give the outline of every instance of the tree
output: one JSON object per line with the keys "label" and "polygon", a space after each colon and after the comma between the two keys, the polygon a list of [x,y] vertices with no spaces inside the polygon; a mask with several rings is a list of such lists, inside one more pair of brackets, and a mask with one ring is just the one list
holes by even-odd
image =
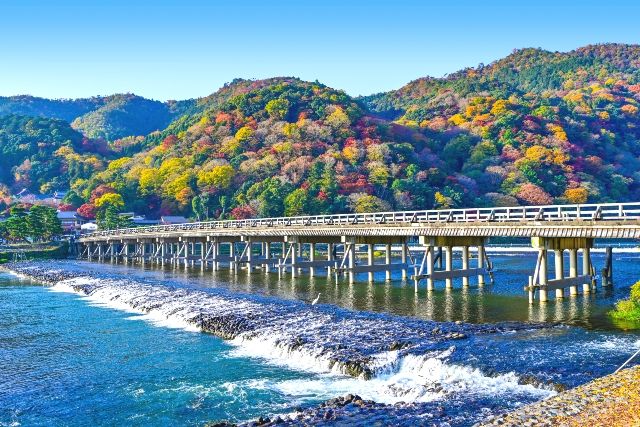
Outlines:
{"label": "tree", "polygon": [[277,98],[279,99],[274,99],[270,101],[266,104],[265,109],[269,115],[273,118],[277,120],[283,120],[288,114],[290,104],[288,100],[281,98]]}
{"label": "tree", "polygon": [[532,205],[546,205],[551,204],[553,200],[551,196],[538,186],[534,184],[530,183],[526,183],[521,185],[516,195],[517,198],[527,204]]}
{"label": "tree", "polygon": [[43,237],[46,239],[50,239],[63,233],[62,225],[60,220],[55,209],[46,206],[44,213],[44,232]]}
{"label": "tree", "polygon": [[349,196],[349,203],[352,210],[356,213],[364,213],[385,211],[389,211],[391,208],[389,203],[375,196],[364,193],[356,193]]}
{"label": "tree", "polygon": [[6,228],[10,239],[15,241],[26,240],[29,235],[29,229],[26,210],[22,207],[15,206],[11,208],[9,217],[6,222]]}
{"label": "tree", "polygon": [[308,195],[307,191],[301,188],[298,188],[292,192],[286,197],[284,201],[285,215],[290,216],[303,215],[306,211],[307,199]]}
{"label": "tree", "polygon": [[31,208],[27,216],[28,231],[29,235],[33,241],[38,241],[42,240],[45,234],[46,222],[46,209],[51,209],[41,205],[35,205],[31,207]]}

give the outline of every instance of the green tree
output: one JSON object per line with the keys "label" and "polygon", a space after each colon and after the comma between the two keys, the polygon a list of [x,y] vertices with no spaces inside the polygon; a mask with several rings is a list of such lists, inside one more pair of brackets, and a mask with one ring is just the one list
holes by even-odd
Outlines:
{"label": "green tree", "polygon": [[46,210],[51,208],[40,205],[35,205],[31,207],[27,216],[27,221],[29,237],[31,237],[32,241],[41,241],[44,237],[46,229]]}
{"label": "green tree", "polygon": [[29,229],[26,210],[22,207],[12,207],[10,211],[10,215],[6,222],[6,228],[10,239],[15,241],[20,240],[26,240],[29,235]]}
{"label": "green tree", "polygon": [[275,119],[280,120],[284,119],[287,115],[289,110],[290,103],[287,99],[279,98],[278,99],[274,99],[270,101],[266,104],[265,109],[270,116]]}
{"label": "green tree", "polygon": [[284,212],[286,216],[293,216],[300,215],[304,214],[307,202],[308,192],[300,187],[292,192],[285,198],[284,202],[285,212]]}

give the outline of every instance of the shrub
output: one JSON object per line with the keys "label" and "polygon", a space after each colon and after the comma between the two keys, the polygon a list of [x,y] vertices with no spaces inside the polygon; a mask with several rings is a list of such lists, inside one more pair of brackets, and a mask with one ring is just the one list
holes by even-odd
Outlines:
{"label": "shrub", "polygon": [[610,316],[618,320],[636,321],[640,323],[640,280],[631,287],[630,298],[628,299],[617,302],[614,310],[610,311]]}

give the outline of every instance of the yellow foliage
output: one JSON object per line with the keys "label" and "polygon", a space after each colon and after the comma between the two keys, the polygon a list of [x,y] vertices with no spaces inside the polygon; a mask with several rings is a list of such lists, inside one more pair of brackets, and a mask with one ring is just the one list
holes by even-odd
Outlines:
{"label": "yellow foliage", "polygon": [[123,157],[116,160],[111,161],[108,166],[107,169],[110,171],[117,171],[123,168],[131,161],[131,157]]}
{"label": "yellow foliage", "polygon": [[140,190],[143,195],[150,194],[154,193],[162,184],[162,176],[157,169],[153,168],[143,169],[139,172],[139,186]]}
{"label": "yellow foliage", "polygon": [[535,145],[528,148],[525,153],[525,158],[531,161],[539,163],[548,163],[552,158],[552,151],[540,145]]}
{"label": "yellow foliage", "polygon": [[197,182],[199,186],[213,186],[217,188],[225,189],[228,188],[235,173],[234,168],[230,165],[222,165],[220,166],[216,166],[210,171],[202,171],[198,172],[198,180]]}
{"label": "yellow foliage", "polygon": [[460,114],[456,114],[452,116],[447,120],[450,122],[450,123],[456,126],[458,126],[466,122],[465,118]]}
{"label": "yellow foliage", "polygon": [[497,100],[493,105],[491,109],[491,114],[495,116],[498,116],[507,112],[508,110],[508,101],[506,100]]}
{"label": "yellow foliage", "polygon": [[124,206],[124,202],[121,195],[114,193],[107,193],[95,200],[94,204],[98,208],[108,205],[114,206],[119,208]]}
{"label": "yellow foliage", "polygon": [[251,128],[247,126],[244,126],[238,130],[235,135],[235,138],[241,143],[243,143],[247,141],[252,137],[254,132]]}
{"label": "yellow foliage", "polygon": [[164,183],[164,194],[165,194],[171,197],[176,198],[179,193],[186,188],[189,188],[191,182],[194,177],[193,171],[187,171],[183,173],[178,175],[173,179],[169,181]]}
{"label": "yellow foliage", "polygon": [[578,188],[571,188],[566,190],[564,194],[568,201],[574,204],[581,204],[586,202],[588,198],[588,191],[584,188],[580,187]]}
{"label": "yellow foliage", "polygon": [[337,106],[334,110],[326,119],[326,123],[335,128],[346,127],[350,125],[350,119],[346,113],[341,107]]}
{"label": "yellow foliage", "polygon": [[572,103],[578,103],[584,100],[584,94],[580,91],[571,91],[564,97],[565,101]]}
{"label": "yellow foliage", "polygon": [[220,149],[221,152],[230,156],[233,156],[240,151],[240,143],[237,139],[233,138],[229,138],[222,142]]}
{"label": "yellow foliage", "polygon": [[169,158],[162,162],[161,166],[159,168],[159,172],[162,176],[166,176],[172,173],[176,172],[180,172],[184,169],[186,165],[186,161],[182,158]]}
{"label": "yellow foliage", "polygon": [[283,126],[283,134],[288,137],[296,136],[299,135],[298,126],[294,123],[288,123]]}
{"label": "yellow foliage", "polygon": [[562,126],[554,124],[548,124],[547,127],[553,134],[557,139],[563,141],[567,141],[568,139],[566,133],[562,127]]}
{"label": "yellow foliage", "polygon": [[610,117],[609,113],[605,111],[602,111],[598,113],[598,117],[602,120],[604,120],[606,121],[610,119]]}

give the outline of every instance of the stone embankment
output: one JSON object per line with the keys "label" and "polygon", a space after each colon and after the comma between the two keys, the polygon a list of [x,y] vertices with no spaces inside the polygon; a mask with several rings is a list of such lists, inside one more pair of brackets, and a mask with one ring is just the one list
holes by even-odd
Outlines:
{"label": "stone embankment", "polygon": [[625,427],[640,426],[640,365],[595,380],[542,401],[525,406],[515,411],[488,419],[478,426],[530,426],[569,427],[588,426]]}

